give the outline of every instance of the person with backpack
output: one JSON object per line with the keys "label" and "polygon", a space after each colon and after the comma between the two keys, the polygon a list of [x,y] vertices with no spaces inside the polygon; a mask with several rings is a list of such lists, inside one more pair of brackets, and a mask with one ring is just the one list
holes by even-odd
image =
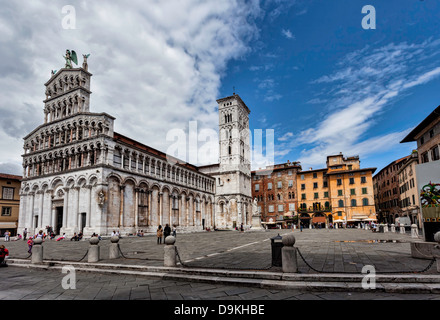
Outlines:
{"label": "person with backpack", "polygon": [[7,267],[6,261],[9,257],[9,252],[7,248],[6,249],[4,245],[0,245],[0,267]]}

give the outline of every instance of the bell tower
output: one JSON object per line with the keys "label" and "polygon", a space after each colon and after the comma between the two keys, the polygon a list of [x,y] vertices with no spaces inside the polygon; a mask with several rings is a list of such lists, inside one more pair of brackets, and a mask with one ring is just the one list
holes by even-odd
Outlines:
{"label": "bell tower", "polygon": [[217,224],[219,227],[230,228],[238,227],[242,224],[248,227],[251,223],[251,203],[252,199],[251,188],[250,140],[249,119],[250,110],[238,95],[234,93],[233,95],[228,97],[217,100],[219,112],[219,164],[216,187],[216,203],[218,204],[217,217]]}

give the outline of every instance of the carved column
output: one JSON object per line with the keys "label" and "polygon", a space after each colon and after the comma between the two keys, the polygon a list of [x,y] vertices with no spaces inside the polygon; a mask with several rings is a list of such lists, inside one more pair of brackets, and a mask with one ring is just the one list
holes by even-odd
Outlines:
{"label": "carved column", "polygon": [[136,188],[134,189],[135,193],[135,226],[137,232],[138,223],[139,207],[139,193],[140,189],[138,188]]}
{"label": "carved column", "polygon": [[118,226],[121,227],[123,227],[123,223],[124,205],[124,194],[125,186],[121,185],[120,188],[120,209],[119,222]]}
{"label": "carved column", "polygon": [[159,200],[158,198],[159,204],[159,223],[161,226],[163,222],[162,218],[163,214],[163,194],[161,191],[159,194]]}

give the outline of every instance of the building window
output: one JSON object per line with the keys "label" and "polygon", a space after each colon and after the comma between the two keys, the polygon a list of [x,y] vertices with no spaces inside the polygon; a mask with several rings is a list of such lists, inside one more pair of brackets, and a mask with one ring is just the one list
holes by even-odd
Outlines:
{"label": "building window", "polygon": [[342,211],[338,211],[337,213],[338,217],[342,217]]}
{"label": "building window", "polygon": [[357,206],[357,202],[356,199],[352,199],[351,202],[351,206],[353,207]]}
{"label": "building window", "polygon": [[363,206],[368,206],[369,204],[368,198],[363,198],[362,202],[363,204]]}
{"label": "building window", "polygon": [[323,187],[326,188],[328,187],[328,181],[323,181]]}
{"label": "building window", "polygon": [[318,199],[319,196],[318,193],[314,193],[314,199]]}
{"label": "building window", "polygon": [[279,181],[277,183],[277,188],[280,189],[282,188],[282,183],[283,182]]}
{"label": "building window", "polygon": [[291,212],[295,211],[295,204],[293,203],[289,203],[289,211],[293,211]]}
{"label": "building window", "polygon": [[292,175],[292,170],[288,170],[288,174],[289,176]]}
{"label": "building window", "polygon": [[315,189],[318,188],[318,183],[314,182],[313,185],[314,190]]}
{"label": "building window", "polygon": [[258,192],[259,190],[259,184],[255,184],[255,191]]}
{"label": "building window", "polygon": [[272,183],[268,183],[268,190],[272,190]]}
{"label": "building window", "polygon": [[354,184],[355,182],[354,183],[354,178],[349,178],[349,184]]}
{"label": "building window", "polygon": [[317,178],[317,173],[313,173],[313,178]]}
{"label": "building window", "polygon": [[305,190],[305,184],[301,184],[301,190]]}
{"label": "building window", "polygon": [[14,198],[14,188],[7,187],[3,187],[2,194],[2,198],[6,200],[13,200]]}
{"label": "building window", "polygon": [[366,183],[366,177],[361,177],[361,183]]}
{"label": "building window", "polygon": [[338,196],[343,196],[343,191],[342,190],[338,190]]}
{"label": "building window", "polygon": [[432,130],[434,129],[430,130],[429,134],[431,139],[432,138],[434,137],[434,130]]}
{"label": "building window", "polygon": [[329,192],[324,192],[324,198],[328,198],[329,196]]}
{"label": "building window", "polygon": [[304,180],[305,178],[304,174],[301,175],[301,180]]}
{"label": "building window", "polygon": [[11,216],[12,210],[12,208],[10,207],[2,207],[2,211],[1,215],[4,216]]}
{"label": "building window", "polygon": [[422,161],[422,163],[426,163],[430,161],[429,160],[428,153],[426,152],[421,155]]}
{"label": "building window", "polygon": [[342,185],[342,179],[337,179],[337,184],[338,186]]}
{"label": "building window", "polygon": [[271,213],[275,212],[274,211],[274,205],[269,205],[268,207],[268,211]]}
{"label": "building window", "polygon": [[353,165],[352,167],[352,165],[348,165],[348,170],[352,170]]}
{"label": "building window", "polygon": [[356,194],[355,189],[350,189],[350,193],[351,195],[355,195]]}
{"label": "building window", "polygon": [[367,188],[362,188],[362,194],[367,194]]}
{"label": "building window", "polygon": [[288,187],[293,187],[293,180],[289,180],[288,183]]}
{"label": "building window", "polygon": [[338,207],[343,207],[344,205],[344,204],[343,200],[339,200],[338,203]]}
{"label": "building window", "polygon": [[432,160],[435,161],[439,160],[440,159],[439,148],[437,145],[436,147],[432,149]]}
{"label": "building window", "polygon": [[278,205],[278,212],[284,212],[284,205]]}
{"label": "building window", "polygon": [[302,194],[301,197],[302,200],[305,200],[306,198],[306,194]]}

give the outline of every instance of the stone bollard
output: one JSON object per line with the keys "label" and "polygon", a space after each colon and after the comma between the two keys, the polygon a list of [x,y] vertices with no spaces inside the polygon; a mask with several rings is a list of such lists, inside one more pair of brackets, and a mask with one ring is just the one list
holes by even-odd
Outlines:
{"label": "stone bollard", "polygon": [[89,241],[90,244],[88,252],[88,262],[91,263],[98,262],[99,260],[100,252],[99,241],[98,237],[92,237]]}
{"label": "stone bollard", "polygon": [[436,232],[438,233],[434,234],[434,239],[438,244],[433,247],[432,251],[433,256],[436,260],[437,272],[440,273],[440,232]]}
{"label": "stone bollard", "polygon": [[384,233],[388,233],[389,231],[387,222],[385,225],[384,223]]}
{"label": "stone bollard", "polygon": [[176,248],[174,245],[176,238],[173,236],[168,236],[165,238],[164,257],[164,266],[167,267],[175,267],[177,266],[176,255]]}
{"label": "stone bollard", "polygon": [[118,236],[115,236],[111,237],[111,243],[109,251],[109,259],[116,259],[120,257],[119,244],[118,245],[119,239],[119,237]]}
{"label": "stone bollard", "polygon": [[282,241],[283,245],[282,250],[282,271],[285,273],[298,273],[297,253],[297,249],[294,246],[296,240],[294,235],[292,234],[287,234],[282,237]]}
{"label": "stone bollard", "polygon": [[395,228],[395,224],[391,224],[391,232],[395,233],[396,232]]}
{"label": "stone bollard", "polygon": [[43,239],[41,238],[37,238],[33,240],[32,255],[31,260],[32,264],[44,263],[43,262],[43,247],[42,242],[43,244]]}
{"label": "stone bollard", "polygon": [[411,237],[414,238],[418,238],[419,236],[418,229],[416,224],[412,224],[411,227]]}
{"label": "stone bollard", "polygon": [[400,224],[400,232],[401,234],[405,234],[405,228],[404,224]]}

